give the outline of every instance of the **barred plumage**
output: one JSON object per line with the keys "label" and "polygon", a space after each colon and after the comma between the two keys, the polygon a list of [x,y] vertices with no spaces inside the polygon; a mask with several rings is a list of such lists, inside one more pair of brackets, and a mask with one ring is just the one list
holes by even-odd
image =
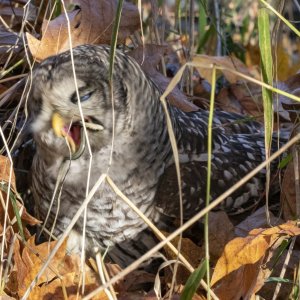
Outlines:
{"label": "barred plumage", "polygon": [[[86,45],[73,49],[74,62],[81,105],[85,121],[96,124],[101,130],[87,129],[92,155],[90,189],[102,173],[108,173],[120,189],[145,215],[159,225],[163,215],[178,216],[179,204],[173,158],[166,123],[166,117],[159,99],[160,94],[155,85],[143,72],[135,61],[119,51],[116,52],[113,79],[114,118],[115,122],[113,148],[112,144],[113,128],[112,106],[110,94],[108,74],[109,64],[109,47]],[[51,124],[54,114],[60,114],[64,124],[60,129],[73,140],[75,147],[83,138],[80,134],[80,114],[73,74],[70,52],[66,52],[46,60],[34,71],[32,97],[29,108],[33,122],[32,126],[37,149],[32,168],[32,188],[41,219],[45,221],[49,208],[51,208],[47,224],[49,228],[56,219],[54,233],[59,234],[65,229],[85,197],[86,193],[90,154],[87,146],[79,158],[68,161],[70,153],[65,139],[56,135]],[[253,121],[243,122],[244,116],[220,111],[216,111],[214,117],[212,177],[212,199],[226,190],[261,162],[264,158],[264,139],[260,124]],[[152,238],[144,234],[145,241],[137,237],[146,227],[145,223],[105,184],[88,205],[86,231],[88,249],[96,245],[102,249],[115,245],[120,251],[115,256],[112,251],[110,256],[122,264],[127,264],[128,260],[119,257],[125,249],[134,257],[154,243]],[[207,152],[207,132],[208,112],[200,109],[196,112],[186,113],[174,107],[168,106],[178,146],[182,177],[182,185],[184,197],[184,217],[188,218],[203,207],[206,182]],[[223,208],[232,212],[238,211],[241,207],[250,206],[256,201],[264,187],[264,175],[260,174],[223,203]],[[60,167],[65,160],[69,162],[68,171],[63,182],[61,194],[51,207],[51,202]],[[82,236],[83,216],[74,227],[74,240],[70,239],[71,247],[80,245],[75,238]],[[130,240],[138,244],[129,247]],[[111,150],[113,159],[110,165]]]}

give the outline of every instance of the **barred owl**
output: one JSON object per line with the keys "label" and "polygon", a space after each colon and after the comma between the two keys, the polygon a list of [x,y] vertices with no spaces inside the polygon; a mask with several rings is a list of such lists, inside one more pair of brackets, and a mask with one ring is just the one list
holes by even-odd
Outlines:
{"label": "barred owl", "polygon": [[[50,228],[54,225],[54,233],[58,235],[63,232],[86,197],[86,191],[92,187],[102,173],[107,173],[123,193],[151,220],[158,225],[162,222],[164,216],[178,217],[179,211],[178,189],[174,167],[174,159],[166,122],[166,116],[160,101],[160,92],[154,83],[145,74],[134,60],[120,51],[116,52],[113,73],[113,86],[111,95],[109,76],[109,46],[82,45],[73,49],[73,64],[69,51],[47,59],[34,71],[32,94],[29,105],[36,150],[32,170],[32,190],[41,220],[47,221],[46,227]],[[215,110],[213,122],[213,151],[212,156],[211,199],[215,198],[244,176],[264,159],[264,139],[260,124],[253,121],[244,122],[244,116]],[[96,246],[101,249],[120,249],[115,256],[119,263],[123,265],[129,264],[125,254],[132,258],[137,256],[148,247],[139,236],[147,226],[114,192],[106,182],[94,196],[87,208],[86,231],[87,251]],[[182,179],[183,205],[184,218],[188,218],[204,207],[204,202],[206,189],[208,112],[204,110],[186,113],[173,106],[167,105],[177,143]],[[264,174],[262,173],[248,182],[234,194],[225,200],[221,208],[231,212],[237,212],[256,203],[264,186]],[[69,248],[80,244],[77,239],[81,237],[83,228],[83,215],[74,226]],[[53,196],[61,166],[64,162],[68,162],[68,169],[54,197]],[[87,137],[83,136],[83,121],[86,126]],[[76,74],[76,84],[74,79],[73,66]],[[86,178],[90,178],[88,187]]]}

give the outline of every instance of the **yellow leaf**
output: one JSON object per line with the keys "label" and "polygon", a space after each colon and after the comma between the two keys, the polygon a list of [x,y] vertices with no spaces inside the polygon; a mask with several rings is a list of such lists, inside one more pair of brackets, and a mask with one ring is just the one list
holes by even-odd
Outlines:
{"label": "yellow leaf", "polygon": [[244,238],[235,238],[226,245],[223,253],[216,265],[212,278],[211,284],[213,285],[227,275],[243,266],[257,263],[262,258],[263,258],[266,252],[280,236],[295,236],[300,234],[300,229],[292,221],[284,224],[266,229],[255,229],[249,232],[248,236]]}

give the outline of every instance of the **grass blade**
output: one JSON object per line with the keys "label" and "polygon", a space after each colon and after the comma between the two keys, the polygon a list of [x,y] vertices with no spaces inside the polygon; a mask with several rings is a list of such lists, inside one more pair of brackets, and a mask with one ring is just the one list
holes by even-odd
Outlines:
{"label": "grass blade", "polygon": [[112,37],[111,42],[110,57],[109,76],[110,81],[112,81],[113,71],[114,60],[118,34],[120,23],[123,5],[123,0],[119,0],[118,3],[117,10],[114,23]]}
{"label": "grass blade", "polygon": [[206,260],[204,260],[200,265],[189,277],[187,281],[180,297],[180,300],[191,300],[196,292],[201,280],[204,276],[206,272]]}
{"label": "grass blade", "polygon": [[[265,83],[272,86],[273,80],[273,64],[272,57],[271,44],[269,18],[268,14],[267,9],[263,8],[259,10],[258,17],[259,43],[260,50],[261,56],[261,66],[262,78]],[[265,139],[265,147],[266,159],[270,158],[271,145],[272,141],[273,123],[273,105],[272,92],[266,88],[262,87],[262,93],[264,112]],[[266,167],[266,207],[268,223],[270,223],[270,220],[268,212],[268,199],[270,180],[270,163]]]}

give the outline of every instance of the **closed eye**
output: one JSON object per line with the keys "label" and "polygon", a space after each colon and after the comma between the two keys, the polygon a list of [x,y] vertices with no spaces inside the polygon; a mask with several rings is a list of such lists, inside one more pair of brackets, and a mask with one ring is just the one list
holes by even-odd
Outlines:
{"label": "closed eye", "polygon": [[83,102],[89,100],[92,95],[94,92],[95,91],[92,91],[84,95],[80,96],[80,101]]}

